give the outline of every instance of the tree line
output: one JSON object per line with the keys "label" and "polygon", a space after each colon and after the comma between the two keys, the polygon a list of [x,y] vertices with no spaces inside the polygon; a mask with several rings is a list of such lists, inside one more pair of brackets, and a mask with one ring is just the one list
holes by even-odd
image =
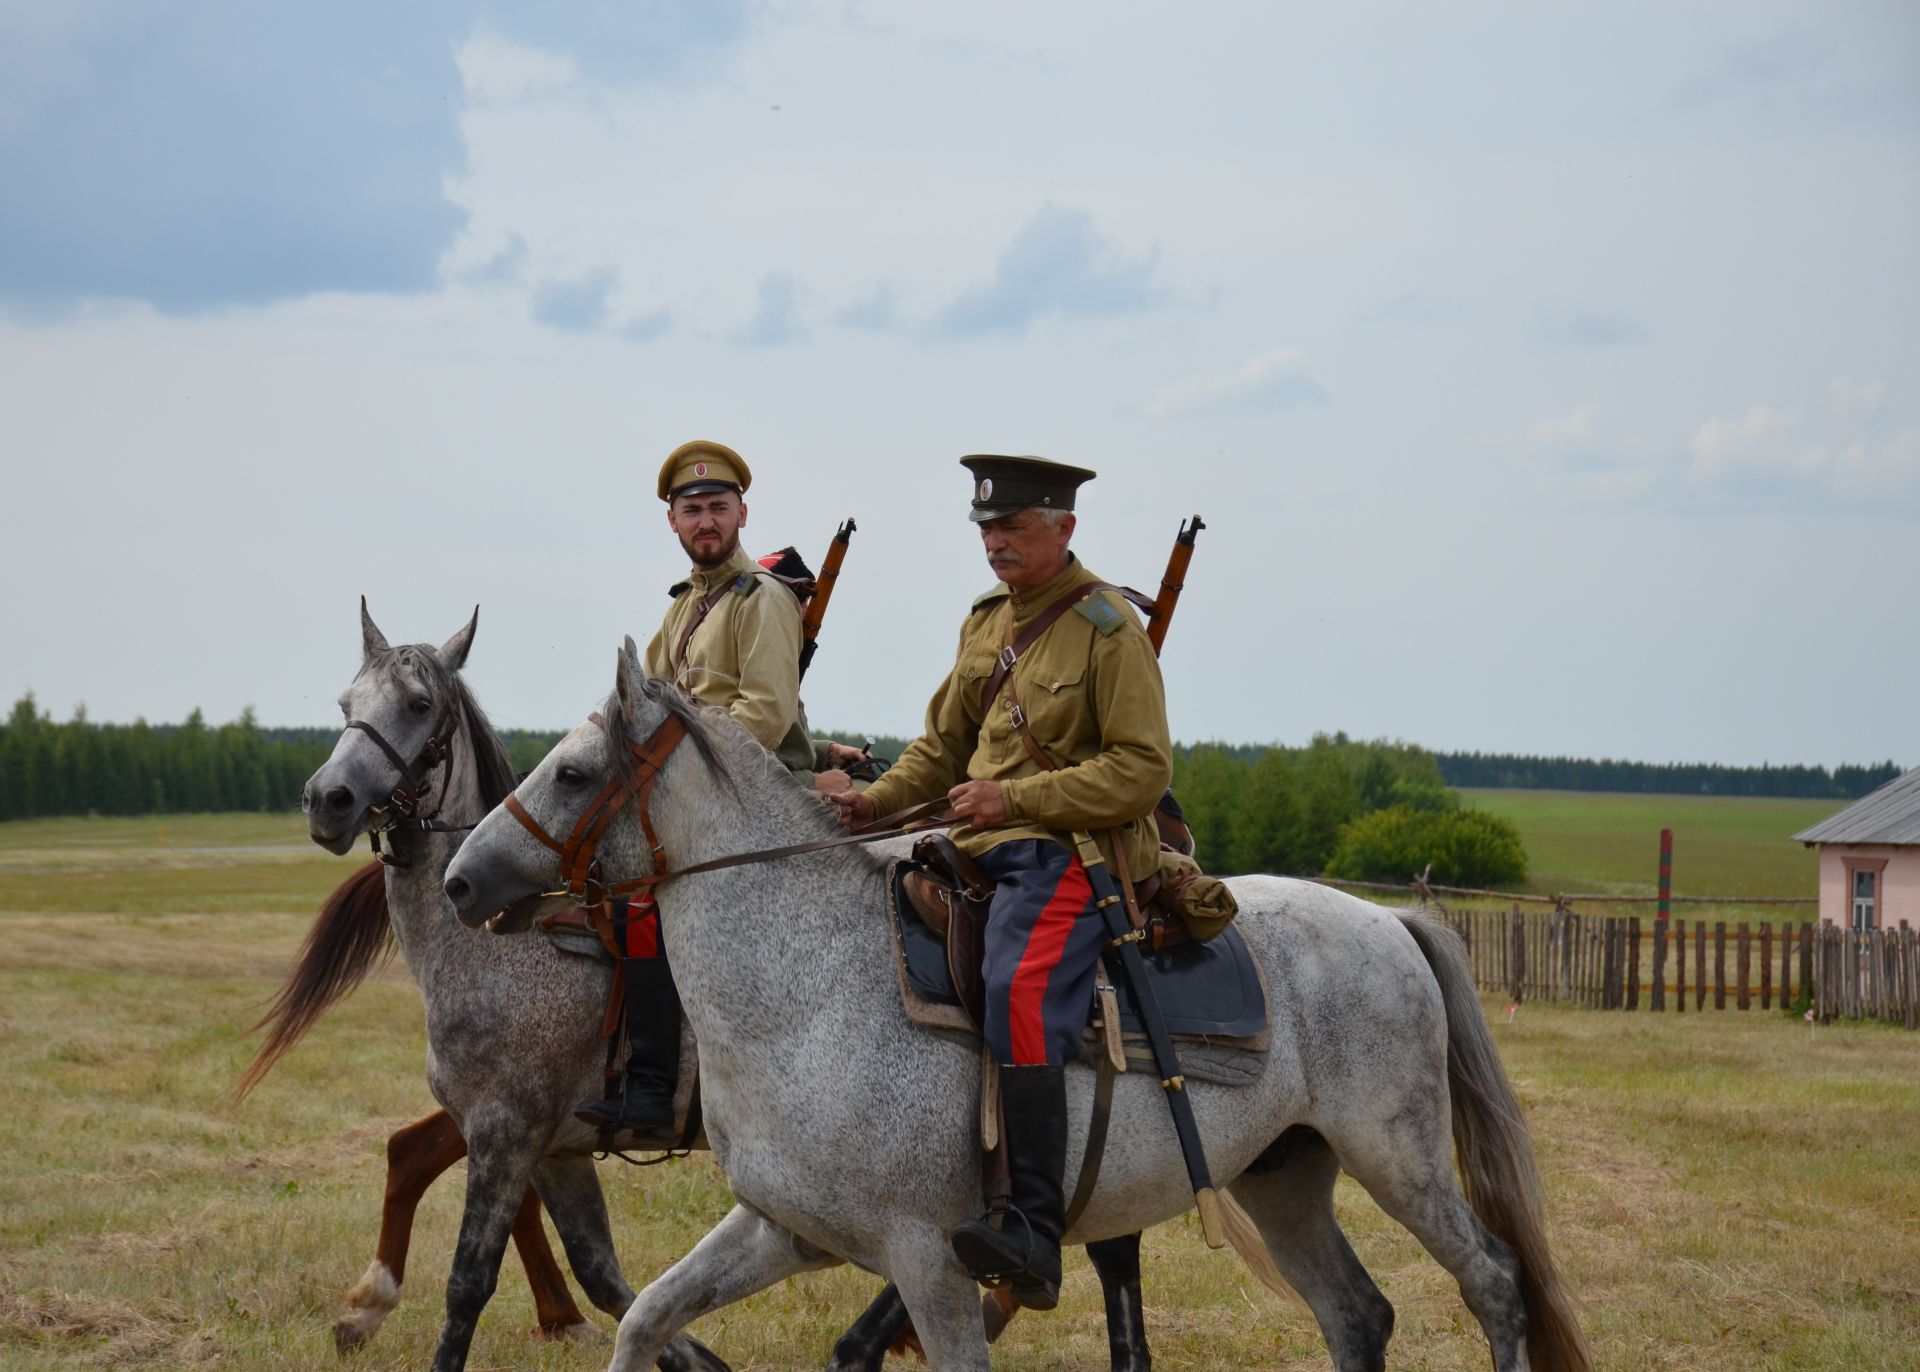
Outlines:
{"label": "tree line", "polygon": [[[1481,754],[1437,754],[1403,742],[1361,741],[1339,733],[1316,735],[1306,747],[1206,743],[1176,746],[1174,785],[1209,870],[1223,875],[1257,872],[1401,881],[1424,869],[1441,885],[1502,886],[1525,880],[1525,851],[1512,824],[1466,804],[1457,786],[1515,786],[1763,795],[1856,796],[1900,773],[1893,763],[1835,768],[1678,766]],[[230,723],[212,727],[197,708],[183,724],[100,724],[78,709],[71,720],[56,723],[29,694],[17,702],[0,730],[0,820],[94,813],[106,815],[289,809],[297,807],[299,788],[329,755],[339,734],[331,728],[263,728],[250,708]],[[531,770],[564,734],[557,730],[505,730],[502,735],[519,770]],[[909,740],[885,735],[873,740],[876,756],[896,758]],[[857,744],[858,733],[832,735]]]}
{"label": "tree line", "polygon": [[[56,722],[38,707],[31,692],[15,703],[0,731],[0,820],[91,814],[124,816],[153,814],[296,809],[302,784],[330,755],[339,731],[325,728],[269,728],[260,726],[250,707],[235,721],[213,727],[198,708],[181,724],[96,723],[80,707],[70,721]],[[504,735],[518,767],[531,770],[562,735],[557,731],[508,731]]]}
{"label": "tree line", "polygon": [[1609,759],[1470,753],[1435,753],[1441,773],[1449,785],[1462,787],[1841,799],[1857,799],[1900,775],[1904,771],[1891,760],[1873,765],[1842,764],[1836,767],[1766,764],[1742,767],[1713,764],[1658,764]]}

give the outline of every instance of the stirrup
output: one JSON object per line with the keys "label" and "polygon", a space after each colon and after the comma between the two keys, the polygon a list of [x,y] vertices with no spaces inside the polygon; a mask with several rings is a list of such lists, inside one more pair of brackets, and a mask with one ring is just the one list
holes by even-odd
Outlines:
{"label": "stirrup", "polygon": [[[965,1222],[989,1228],[989,1231],[1004,1235],[1006,1217],[1018,1216],[1025,1234],[1025,1252],[1016,1264],[1004,1267],[988,1268],[975,1267],[955,1249],[955,1255],[967,1270],[969,1277],[984,1286],[994,1289],[1014,1283],[1016,1278],[1030,1274],[1034,1256],[1035,1234],[1027,1215],[1017,1206],[1010,1204],[1002,1217],[1002,1229],[993,1232],[985,1217]],[[956,1227],[954,1234],[949,1236],[950,1248],[955,1238],[962,1235],[963,1227]],[[969,1230],[964,1238],[972,1239],[974,1236]]]}

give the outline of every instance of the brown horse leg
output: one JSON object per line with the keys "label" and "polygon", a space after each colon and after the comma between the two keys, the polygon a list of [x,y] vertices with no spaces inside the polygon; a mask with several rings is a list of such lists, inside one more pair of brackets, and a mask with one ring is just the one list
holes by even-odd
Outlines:
{"label": "brown horse leg", "polygon": [[427,1187],[467,1152],[465,1141],[453,1119],[443,1109],[394,1132],[387,1141],[388,1171],[376,1257],[362,1277],[346,1294],[348,1309],[336,1322],[333,1330],[337,1349],[343,1353],[364,1343],[398,1304],[416,1208]]}
{"label": "brown horse leg", "polygon": [[529,1187],[514,1221],[512,1235],[534,1297],[541,1336],[561,1339],[599,1336],[599,1332],[587,1320],[577,1305],[551,1248],[542,1219],[542,1206],[536,1191]]}
{"label": "brown horse leg", "polygon": [[[388,1140],[388,1176],[376,1257],[360,1280],[347,1293],[348,1310],[334,1323],[336,1348],[344,1353],[367,1341],[399,1302],[415,1213],[426,1188],[467,1153],[467,1145],[452,1117],[444,1109],[397,1130]],[[533,1291],[541,1332],[553,1336],[577,1335],[590,1327],[572,1298],[545,1236],[537,1194],[529,1188],[515,1223],[514,1236]]]}

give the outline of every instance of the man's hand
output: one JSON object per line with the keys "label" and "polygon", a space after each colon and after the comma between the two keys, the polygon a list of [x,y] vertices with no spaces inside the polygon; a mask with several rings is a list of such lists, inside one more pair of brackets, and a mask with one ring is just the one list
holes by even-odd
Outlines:
{"label": "man's hand", "polygon": [[817,792],[828,794],[847,791],[852,787],[852,780],[844,771],[830,770],[813,774],[813,787]]}
{"label": "man's hand", "polygon": [[864,793],[848,790],[825,793],[824,798],[836,809],[838,817],[843,827],[851,829],[859,825],[871,822],[876,817],[872,805]]}
{"label": "man's hand", "polygon": [[956,817],[973,827],[981,829],[995,827],[1004,823],[1007,817],[1004,791],[1001,782],[975,779],[953,787],[948,794],[948,801]]}
{"label": "man's hand", "polygon": [[829,742],[826,747],[826,760],[836,768],[843,768],[867,759],[868,755],[864,750],[840,742]]}

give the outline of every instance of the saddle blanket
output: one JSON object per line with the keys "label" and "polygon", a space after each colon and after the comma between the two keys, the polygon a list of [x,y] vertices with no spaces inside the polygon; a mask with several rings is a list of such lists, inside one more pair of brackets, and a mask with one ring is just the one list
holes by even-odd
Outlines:
{"label": "saddle blanket", "polygon": [[[1271,1043],[1266,991],[1261,975],[1237,927],[1231,926],[1206,942],[1188,942],[1143,956],[1150,983],[1171,1035],[1181,1044],[1181,1068],[1197,1078],[1227,1084],[1241,1084],[1259,1070],[1244,1055],[1265,1052]],[[900,887],[909,864],[903,859],[890,867],[887,878],[888,914],[904,1006],[914,1023],[978,1035],[955,987],[945,938],[924,923]],[[1109,956],[1106,963],[1116,985],[1124,1049],[1130,1068],[1152,1069],[1151,1054],[1129,989],[1118,971],[1118,957]],[[1099,1028],[1091,1020],[1083,1044],[1083,1058],[1096,1059],[1104,1052]]]}

